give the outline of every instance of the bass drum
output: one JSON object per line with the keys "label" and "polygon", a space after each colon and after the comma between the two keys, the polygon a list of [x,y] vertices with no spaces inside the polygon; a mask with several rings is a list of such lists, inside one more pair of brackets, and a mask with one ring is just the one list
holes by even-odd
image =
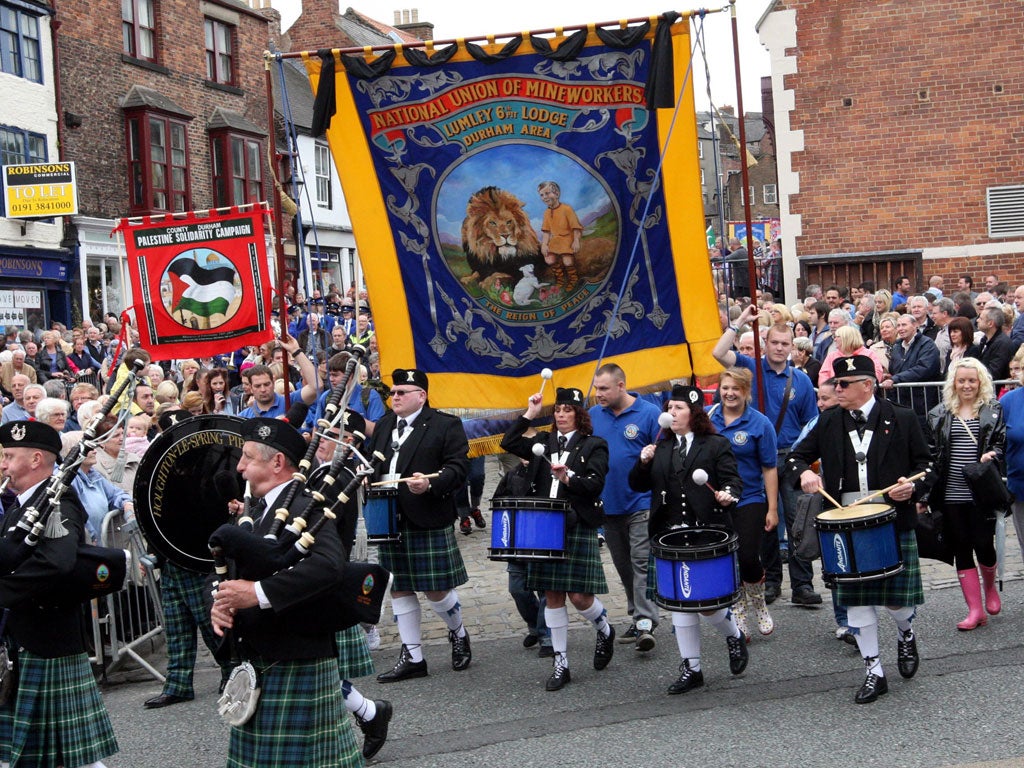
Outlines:
{"label": "bass drum", "polygon": [[134,486],[137,518],[152,549],[176,565],[202,573],[212,572],[214,562],[208,547],[209,538],[218,527],[233,520],[227,509],[227,501],[242,497],[244,481],[236,469],[242,453],[241,418],[223,415],[205,415],[188,418],[172,426],[157,437],[147,450],[139,466]]}

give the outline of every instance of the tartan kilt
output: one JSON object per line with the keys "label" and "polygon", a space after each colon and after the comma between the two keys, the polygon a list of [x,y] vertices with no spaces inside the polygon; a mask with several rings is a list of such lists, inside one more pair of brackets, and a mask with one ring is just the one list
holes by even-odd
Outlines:
{"label": "tartan kilt", "polygon": [[405,523],[399,522],[400,542],[379,544],[379,560],[381,565],[393,573],[392,591],[422,592],[427,591],[447,591],[468,582],[468,575],[451,526],[433,529],[410,529]]}
{"label": "tartan kilt", "polygon": [[528,561],[527,566],[526,584],[529,589],[592,594],[604,594],[608,592],[595,529],[583,523],[578,523],[575,527],[568,531],[566,537],[566,559],[561,561]]}
{"label": "tartan kilt", "polygon": [[925,601],[924,597],[915,531],[911,530],[899,532],[900,549],[904,567],[903,571],[888,578],[862,582],[837,584],[834,594],[836,602],[844,606],[894,606],[905,607],[921,605]]}
{"label": "tartan kilt", "polygon": [[259,672],[261,693],[254,715],[246,724],[231,728],[227,766],[231,768],[334,768],[341,766],[356,768],[363,765],[361,752],[343,706],[336,658],[253,663]]}
{"label": "tartan kilt", "polygon": [[47,768],[88,765],[116,753],[119,748],[86,655],[82,653],[56,658],[42,658],[25,650],[18,653],[18,688],[11,702],[0,709],[0,760],[11,764]]}
{"label": "tartan kilt", "polygon": [[340,679],[352,679],[369,675],[375,672],[373,661],[369,651],[365,632],[359,623],[354,626],[336,633],[336,642],[338,649],[338,659]]}

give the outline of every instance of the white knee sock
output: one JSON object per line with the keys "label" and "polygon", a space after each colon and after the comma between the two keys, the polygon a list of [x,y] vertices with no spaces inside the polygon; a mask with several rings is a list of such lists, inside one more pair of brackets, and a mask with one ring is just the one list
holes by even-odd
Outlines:
{"label": "white knee sock", "polygon": [[869,665],[867,672],[883,677],[885,676],[879,657],[877,610],[872,606],[854,606],[848,608],[848,623],[851,628],[856,630],[855,636],[860,654]]}
{"label": "white knee sock", "polygon": [[700,636],[699,613],[672,612],[672,622],[678,648],[682,659],[687,661],[690,669],[694,671],[700,671]]}
{"label": "white knee sock", "polygon": [[445,623],[449,629],[456,632],[456,636],[461,637],[466,636],[466,631],[463,625],[461,614],[461,606],[458,600],[458,596],[456,591],[452,588],[439,602],[429,601],[431,606],[438,615]]}
{"label": "white knee sock", "polygon": [[910,606],[908,607],[902,607],[895,609],[889,608],[887,609],[894,619],[901,634],[904,638],[909,640],[914,637],[912,629],[912,622],[916,615],[916,606]]}
{"label": "white knee sock", "polygon": [[567,642],[568,610],[564,606],[560,608],[545,608],[545,622],[550,632],[553,651],[557,654],[561,654],[566,657],[564,666],[568,666],[567,651]]}
{"label": "white knee sock", "polygon": [[723,637],[739,637],[741,633],[735,622],[731,612],[728,608],[724,608],[718,610],[710,616],[705,617],[713,627],[714,627],[721,633]]}
{"label": "white knee sock", "polygon": [[585,610],[579,611],[581,616],[592,623],[602,635],[607,636],[610,632],[610,627],[606,618],[607,612],[599,599],[595,597],[591,606]]}
{"label": "white knee sock", "polygon": [[352,684],[349,680],[343,680],[341,685],[343,698],[346,709],[358,719],[363,722],[371,720],[375,717],[376,712],[376,708],[372,699],[365,698]]}
{"label": "white knee sock", "polygon": [[423,655],[421,645],[421,610],[419,602],[415,595],[392,598],[392,606],[401,639],[408,651],[413,662],[419,662],[423,660]]}

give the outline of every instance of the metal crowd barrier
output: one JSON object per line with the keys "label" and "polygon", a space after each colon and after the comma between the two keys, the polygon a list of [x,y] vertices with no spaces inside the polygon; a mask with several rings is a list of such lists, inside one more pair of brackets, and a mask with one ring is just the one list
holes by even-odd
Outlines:
{"label": "metal crowd barrier", "polygon": [[161,683],[165,676],[149,663],[143,655],[154,648],[156,638],[163,633],[163,615],[154,561],[147,551],[145,539],[135,520],[126,521],[120,511],[112,511],[104,518],[101,534],[101,542],[103,546],[125,549],[131,553],[131,564],[125,585],[119,592],[91,602],[92,632],[95,651],[90,660],[106,674],[115,671],[130,658]]}

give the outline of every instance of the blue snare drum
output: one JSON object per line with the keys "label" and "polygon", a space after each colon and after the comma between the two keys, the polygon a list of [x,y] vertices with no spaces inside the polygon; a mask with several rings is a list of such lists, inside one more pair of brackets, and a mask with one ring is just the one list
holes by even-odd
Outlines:
{"label": "blue snare drum", "polygon": [[367,543],[375,545],[401,541],[401,536],[398,527],[398,490],[391,488],[372,488],[368,490],[363,508],[363,514],[367,535]]}
{"label": "blue snare drum", "polygon": [[823,578],[826,584],[860,582],[886,578],[903,570],[898,534],[895,527],[896,510],[885,504],[865,504],[824,511],[814,519],[821,550]]}
{"label": "blue snare drum", "polygon": [[740,591],[738,556],[738,536],[733,532],[716,528],[679,528],[660,534],[652,541],[651,548],[655,563],[656,586],[655,603],[669,611],[688,612],[712,611],[732,605],[738,598]]}
{"label": "blue snare drum", "polygon": [[488,550],[490,559],[498,561],[519,560],[536,560],[553,561],[565,559],[566,515],[571,510],[568,503],[562,499],[528,498],[492,498],[491,546]]}

